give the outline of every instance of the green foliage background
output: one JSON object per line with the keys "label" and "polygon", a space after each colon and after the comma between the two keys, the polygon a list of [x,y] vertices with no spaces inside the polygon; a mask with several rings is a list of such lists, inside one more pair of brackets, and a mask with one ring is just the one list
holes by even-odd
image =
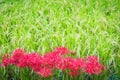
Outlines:
{"label": "green foliage background", "polygon": [[103,63],[106,67],[106,76],[110,75],[107,73],[112,73],[113,71],[119,75],[120,75],[120,22],[120,0],[0,0],[0,54],[1,56],[6,53],[10,53],[17,48],[21,48],[27,51],[28,52],[38,52],[42,54],[43,54],[52,50],[56,47],[59,46],[64,46],[71,50],[76,52],[76,57],[83,57],[91,55],[95,55],[99,56],[101,63]]}

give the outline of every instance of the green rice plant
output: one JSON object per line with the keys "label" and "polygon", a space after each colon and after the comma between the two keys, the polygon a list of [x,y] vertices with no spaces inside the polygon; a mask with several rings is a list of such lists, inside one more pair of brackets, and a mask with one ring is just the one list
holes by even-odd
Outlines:
{"label": "green rice plant", "polygon": [[[76,54],[75,57],[82,57],[86,56],[93,55],[93,54],[99,56],[101,62],[106,66],[106,70],[107,70],[102,77],[105,76],[105,79],[106,78],[113,73],[120,75],[120,65],[119,67],[120,61],[120,9],[120,1],[118,0],[34,0],[23,0],[25,1],[19,0],[0,0],[0,57],[6,53],[11,53],[14,49],[19,48],[25,49],[26,50],[30,52],[38,52],[42,55],[47,52],[51,51],[53,49],[58,46],[64,46],[77,53]],[[4,75],[4,74],[7,69],[0,69],[0,77],[3,77],[8,75]],[[113,69],[113,72],[109,71]]]}

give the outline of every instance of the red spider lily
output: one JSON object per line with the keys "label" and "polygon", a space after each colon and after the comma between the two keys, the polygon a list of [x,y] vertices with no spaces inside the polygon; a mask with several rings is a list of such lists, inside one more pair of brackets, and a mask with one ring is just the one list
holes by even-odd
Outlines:
{"label": "red spider lily", "polygon": [[[79,70],[84,66],[80,65],[81,63],[81,62],[72,58],[66,58],[67,64],[67,69],[70,70],[70,74],[73,76],[77,75],[76,76],[79,74]],[[83,65],[84,65],[84,64],[83,63]]]}
{"label": "red spider lily", "polygon": [[87,58],[86,57],[87,61],[85,67],[85,72],[89,74],[99,74],[105,69],[103,65],[99,63],[98,57],[96,56],[91,56]]}
{"label": "red spider lily", "polygon": [[25,52],[21,49],[16,49],[13,54],[13,62],[14,64],[20,66],[18,65],[20,61],[20,57],[21,59],[25,54]]}
{"label": "red spider lily", "polygon": [[39,72],[35,72],[38,74],[39,74],[45,78],[48,76],[51,76],[52,74],[52,69],[50,68],[46,68],[44,67],[40,69]]}
{"label": "red spider lily", "polygon": [[13,59],[11,58],[4,58],[3,57],[1,66],[8,66],[13,64]]}
{"label": "red spider lily", "polygon": [[12,64],[13,64],[13,59],[12,59],[10,54],[5,54],[2,58],[2,62],[1,66],[8,66]]}
{"label": "red spider lily", "polygon": [[60,60],[59,60],[57,65],[54,67],[57,69],[63,70],[63,72],[66,68],[67,70],[67,60],[66,59],[62,59]]}
{"label": "red spider lily", "polygon": [[27,55],[28,57],[27,62],[29,67],[33,68],[35,66],[39,65],[40,66],[42,62],[42,58],[39,54],[33,53]]}
{"label": "red spider lily", "polygon": [[64,55],[69,53],[73,54],[73,52],[72,52],[66,48],[64,47],[57,47],[54,51],[58,54]]}
{"label": "red spider lily", "polygon": [[54,69],[63,70],[61,71],[68,70],[70,73],[71,74],[69,75],[76,76],[80,74],[80,72],[84,72],[90,74],[100,74],[105,68],[101,63],[100,65],[99,60],[97,56],[91,56],[84,58],[78,58],[74,59],[70,57],[66,57],[63,55],[68,55],[66,54],[71,53],[71,54],[73,53],[66,48],[64,47],[59,47],[57,48],[53,51],[48,53],[43,56],[39,55],[40,54],[34,53],[26,54],[25,51],[24,51],[20,49],[16,49],[13,54],[13,56],[7,55],[4,56],[2,60],[2,64],[0,65],[5,66],[12,65],[12,64],[19,67],[23,68],[28,67],[32,69],[32,70],[38,74],[39,74],[44,77],[51,76],[52,74],[52,70]]}
{"label": "red spider lily", "polygon": [[77,57],[76,62],[79,68],[84,68],[85,64],[85,63],[84,59],[80,58],[78,58]]}
{"label": "red spider lily", "polygon": [[43,60],[44,58],[44,65],[51,67],[57,67],[58,66],[60,61],[62,60],[62,56],[56,53],[56,52],[53,52],[49,53],[45,55],[44,56]]}
{"label": "red spider lily", "polygon": [[19,58],[19,62],[15,64],[18,66],[24,68],[28,66],[29,61],[28,60],[29,58],[27,54],[24,54],[23,56]]}

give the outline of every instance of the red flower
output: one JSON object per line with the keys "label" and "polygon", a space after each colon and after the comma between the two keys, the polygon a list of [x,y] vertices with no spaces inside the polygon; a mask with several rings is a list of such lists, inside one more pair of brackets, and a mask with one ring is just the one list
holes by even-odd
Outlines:
{"label": "red flower", "polygon": [[99,74],[104,70],[104,66],[101,64],[100,64],[97,56],[91,56],[87,58],[87,61],[85,67],[85,72],[89,74]]}
{"label": "red flower", "polygon": [[77,64],[79,68],[84,68],[85,67],[85,63],[84,59],[80,58],[77,58],[76,60],[76,64]]}
{"label": "red flower", "polygon": [[80,72],[85,72],[89,74],[100,74],[105,68],[101,63],[100,65],[99,60],[97,56],[91,56],[86,58],[82,58],[72,59],[74,58],[64,56],[64,54],[73,53],[71,52],[66,48],[64,47],[59,47],[57,48],[53,51],[48,53],[43,56],[39,55],[40,54],[34,53],[26,54],[23,50],[19,49],[16,49],[13,54],[13,56],[9,55],[5,55],[2,60],[2,66],[7,66],[13,64],[16,66],[23,68],[28,67],[30,68],[35,72],[39,74],[44,77],[50,76],[52,75],[52,71],[53,69],[68,70],[70,73],[70,75],[75,76],[79,75]]}
{"label": "red flower", "polygon": [[52,69],[51,68],[47,68],[43,67],[44,68],[41,68],[39,72],[36,72],[45,78],[48,76],[51,76],[52,74]]}
{"label": "red flower", "polygon": [[63,70],[67,69],[67,60],[66,59],[63,59],[59,60],[57,65],[54,67],[61,70]]}
{"label": "red flower", "polygon": [[25,54],[25,52],[24,51],[20,49],[16,49],[13,54],[13,63],[16,65],[18,65],[20,61],[20,58],[24,56]]}
{"label": "red flower", "polygon": [[7,66],[12,64],[13,63],[13,59],[11,58],[4,58],[3,57],[1,66]]}
{"label": "red flower", "polygon": [[2,64],[0,66],[7,66],[12,64],[13,63],[13,59],[12,59],[10,54],[5,54],[2,58]]}
{"label": "red flower", "polygon": [[73,54],[73,52],[69,51],[67,48],[63,47],[57,47],[54,51],[57,53],[62,55],[70,53]]}
{"label": "red flower", "polygon": [[19,63],[17,63],[17,66],[24,68],[28,66],[28,60],[29,58],[27,54],[25,55],[23,55],[23,56],[19,58]]}
{"label": "red flower", "polygon": [[39,71],[40,68],[42,64],[42,58],[39,54],[33,53],[29,54],[28,55],[28,59],[27,60],[28,66],[34,70],[35,71]]}

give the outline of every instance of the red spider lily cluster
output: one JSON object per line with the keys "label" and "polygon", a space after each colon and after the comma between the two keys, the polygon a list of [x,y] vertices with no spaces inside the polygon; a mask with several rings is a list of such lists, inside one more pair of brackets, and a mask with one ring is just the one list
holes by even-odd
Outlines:
{"label": "red spider lily cluster", "polygon": [[70,75],[75,76],[79,75],[80,73],[84,72],[88,74],[100,74],[105,68],[101,63],[100,65],[99,60],[97,56],[91,56],[83,58],[77,58],[75,59],[67,56],[67,54],[75,54],[66,48],[64,47],[59,47],[57,48],[51,52],[48,53],[43,56],[39,54],[35,53],[29,53],[29,54],[24,51],[25,50],[17,49],[15,50],[12,55],[6,55],[2,58],[2,62],[1,66],[3,67],[11,65],[19,66],[17,67],[24,68],[28,67],[30,68],[36,73],[44,77],[50,76],[54,75],[52,74],[54,69],[58,70],[62,70],[63,72],[67,70]]}

